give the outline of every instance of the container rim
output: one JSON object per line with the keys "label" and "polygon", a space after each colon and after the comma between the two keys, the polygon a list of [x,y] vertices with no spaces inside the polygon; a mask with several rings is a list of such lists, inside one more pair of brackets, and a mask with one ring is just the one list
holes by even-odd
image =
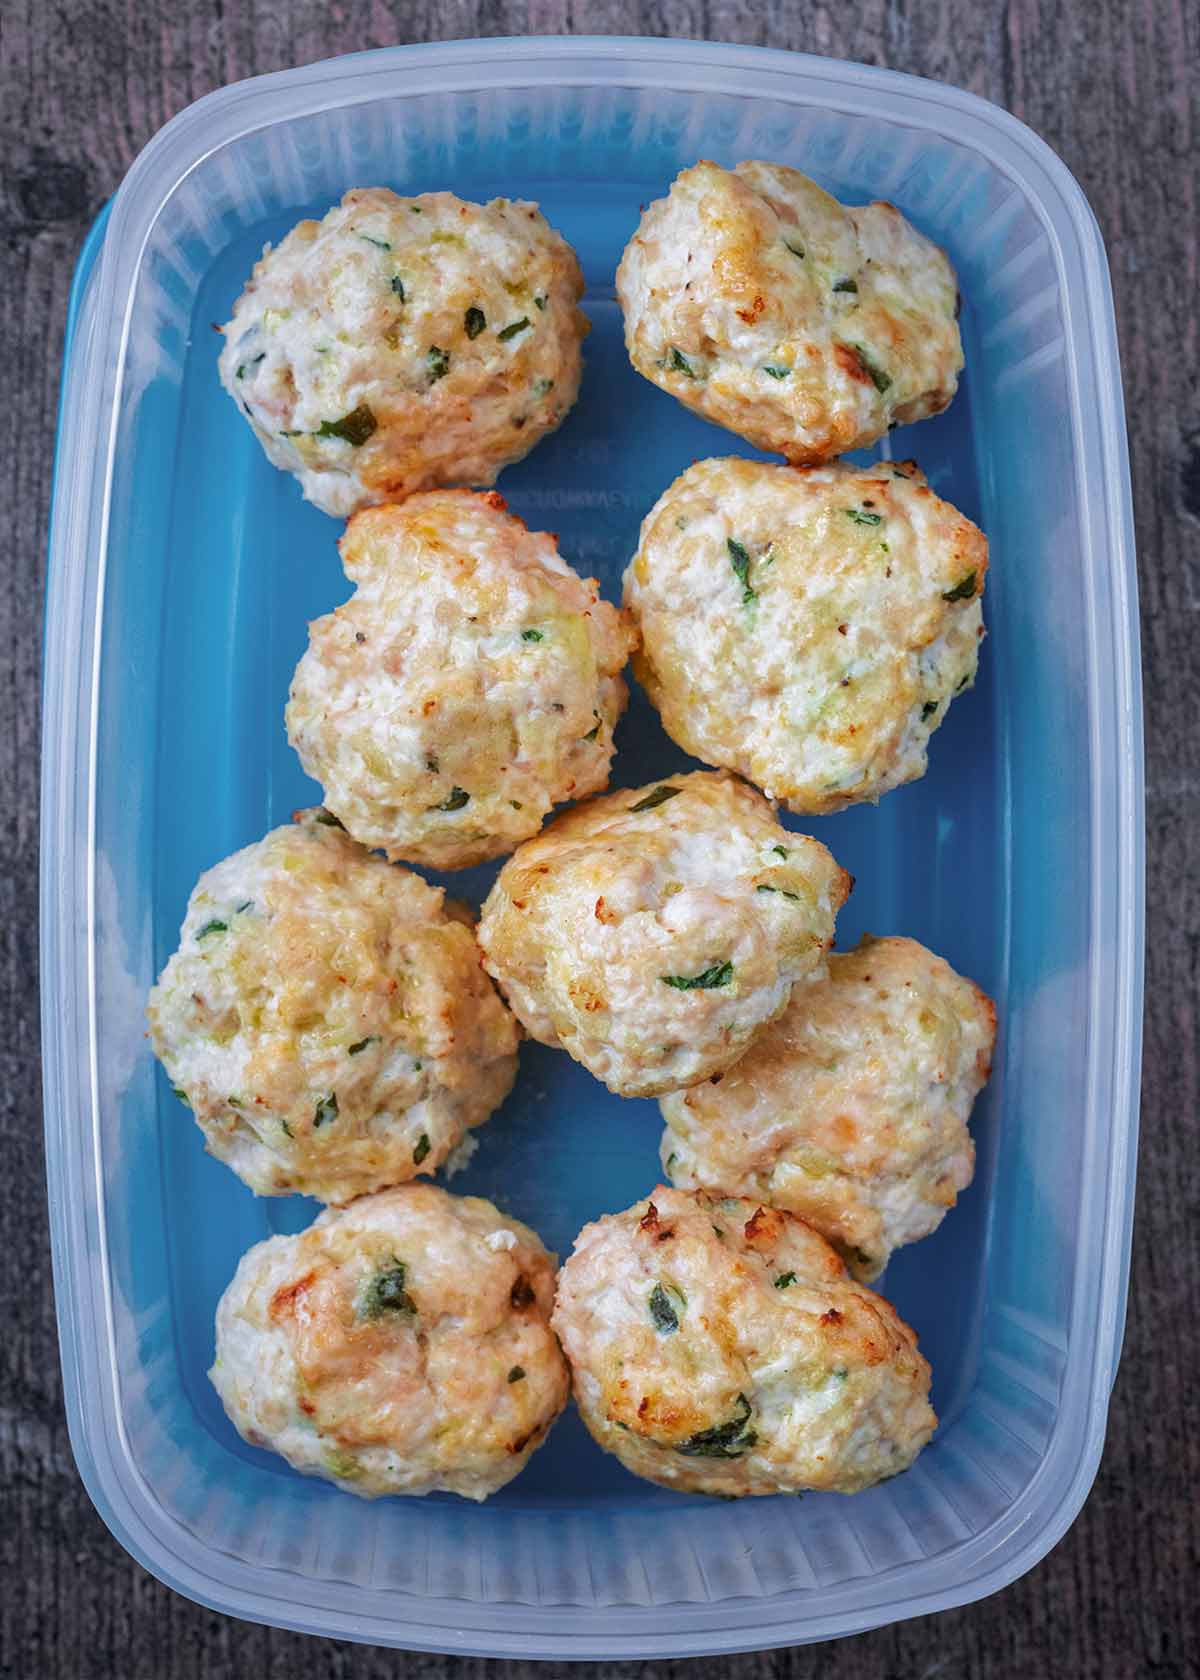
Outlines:
{"label": "container rim", "polygon": [[[1138,1113],[1144,896],[1141,694],[1131,495],[1111,292],[1100,231],[1080,186],[1051,148],[1020,121],[979,96],[908,74],[787,51],[696,41],[613,36],[555,36],[456,41],[367,51],[237,83],[203,97],[168,122],[143,150],[83,247],[69,314],[49,550],[43,690],[43,760],[63,767],[42,781],[41,938],[45,1127],[55,1288],[69,1435],[84,1485],[111,1532],[141,1564],[174,1590],[221,1612],[329,1637],[465,1655],[536,1657],[555,1660],[731,1653],[823,1639],[971,1602],[1010,1584],[1054,1547],[1078,1514],[1099,1465],[1125,1315]],[[1100,459],[1078,463],[1112,592],[1112,617],[1098,623],[1089,592],[1088,652],[1093,760],[1116,766],[1110,784],[1092,776],[1091,939],[1111,946],[1116,974],[1102,995],[1094,967],[1088,1084],[1111,1092],[1109,1150],[1084,1161],[1097,1184],[1088,1220],[1103,1221],[1098,1267],[1074,1299],[1062,1400],[1074,1389],[1079,1426],[1055,1428],[1041,1467],[1000,1519],[955,1548],[955,1581],[922,1593],[921,1580],[939,1561],[929,1557],[838,1588],[839,1608],[804,1620],[806,1594],[615,1610],[438,1601],[440,1620],[425,1600],[389,1591],[382,1615],[371,1591],[335,1581],[306,1581],[298,1604],[288,1575],[206,1548],[162,1508],[132,1459],[105,1350],[114,1340],[108,1265],[90,1266],[89,1249],[107,1262],[97,1101],[94,853],[99,653],[120,378],[100,376],[106,356],[123,366],[135,276],[157,215],[188,174],[220,147],[280,120],[421,89],[436,68],[440,93],[515,85],[669,87],[862,112],[863,96],[887,95],[892,120],[938,133],[983,153],[1022,193],[1043,224],[1061,274],[1066,240],[1085,283],[1071,304],[1070,373],[1076,414],[1080,356],[1095,363]],[[1101,699],[1091,678],[1101,660],[1113,680]],[[1117,883],[1102,906],[1096,884],[1105,874]],[[86,1069],[73,1045],[90,1044]]]}

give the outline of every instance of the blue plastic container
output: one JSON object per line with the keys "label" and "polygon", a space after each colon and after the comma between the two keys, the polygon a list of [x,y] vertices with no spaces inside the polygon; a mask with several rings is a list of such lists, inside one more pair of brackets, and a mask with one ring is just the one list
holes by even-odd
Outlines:
{"label": "blue plastic container", "polygon": [[[176,117],[141,155],[84,252],[73,298],[56,482],[46,622],[42,950],[46,1133],[58,1307],[71,1437],[86,1486],[112,1531],[143,1564],[180,1592],[232,1614],[339,1637],[461,1653],[576,1658],[702,1654],[814,1640],[969,1601],[1007,1584],[1051,1548],[1081,1508],[1101,1451],[1125,1305],[1137,1112],[1143,912],[1140,694],[1126,447],[1109,285],[1099,233],[1078,186],[1044,144],[1002,111],[958,90],[839,62],[693,42],[559,38],[446,44],[361,55],[226,88]],[[189,889],[199,871],[318,797],[285,742],[282,708],[307,621],[347,596],[331,522],[271,467],[217,385],[215,336],[263,243],[357,184],[535,198],[581,254],[592,326],[582,398],[563,428],[500,481],[509,503],[613,596],[643,513],[692,458],[749,451],[634,375],[622,347],[613,271],[642,205],[699,156],[791,162],[849,201],[886,196],[948,250],[961,276],[968,374],[949,412],[890,440],[991,536],[982,678],[934,738],[929,775],[880,804],[809,824],[859,880],[839,934],[903,932],[924,940],[997,997],[1002,1028],[994,1079],[976,1112],[977,1181],[934,1237],[901,1253],[883,1285],[931,1357],[941,1429],[913,1471],[863,1495],[721,1504],[640,1484],[592,1445],[572,1413],[516,1482],[481,1509],[448,1497],[364,1504],[296,1473],[236,1437],[207,1382],[214,1306],[243,1249],[273,1230],[297,1230],[315,1210],[300,1199],[258,1200],[212,1159],[143,1040],[143,997],[174,943]],[[564,1055],[527,1045],[517,1093],[485,1129],[463,1188],[493,1197],[565,1252],[583,1222],[641,1196],[658,1177],[656,1106],[612,1097]],[[616,783],[638,784],[683,762],[639,698],[619,731]],[[455,878],[478,899],[492,871]]]}

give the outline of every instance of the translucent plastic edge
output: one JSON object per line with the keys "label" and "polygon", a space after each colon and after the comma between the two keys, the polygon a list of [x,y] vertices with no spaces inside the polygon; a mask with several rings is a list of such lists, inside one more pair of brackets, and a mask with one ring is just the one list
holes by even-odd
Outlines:
{"label": "translucent plastic edge", "polygon": [[[55,1280],[69,1432],[81,1475],[101,1516],[130,1554],[173,1589],[222,1612],[327,1636],[457,1654],[572,1659],[714,1654],[819,1640],[966,1603],[1005,1587],[1055,1546],[1079,1511],[1097,1470],[1125,1315],[1138,1109],[1144,888],[1141,706],[1131,499],[1111,295],[1100,234],[1083,193],[1055,153],[1017,119],[972,94],[890,71],[762,49],[614,36],[444,43],[364,54],[236,84],[190,106],[150,141],[117,194],[99,268],[91,275],[64,377],[47,587],[42,764],[58,766],[42,783],[42,1012],[47,1163]],[[205,155],[245,133],[306,112],[419,89],[437,66],[439,91],[532,84],[649,86],[834,106],[856,116],[889,117],[974,147],[1017,186],[1045,225],[1062,279],[1066,238],[1085,283],[1063,297],[1078,437],[1081,367],[1092,375],[1100,460],[1076,462],[1090,500],[1089,552],[1112,593],[1111,611],[1097,617],[1094,572],[1089,573],[1089,701],[1093,766],[1112,765],[1110,789],[1092,774],[1092,952],[1107,928],[1116,960],[1116,979],[1106,986],[1094,962],[1089,1090],[1108,1092],[1109,1131],[1094,1126],[1086,1171],[1105,1168],[1103,1192],[1087,1204],[1089,1226],[1102,1214],[1102,1241],[1094,1277],[1076,1291],[1059,1418],[1074,1395],[1084,1428],[1055,1431],[1045,1460],[1014,1506],[985,1531],[947,1553],[822,1593],[823,1613],[809,1617],[811,1593],[709,1605],[538,1608],[376,1594],[341,1582],[305,1581],[298,1605],[289,1572],[261,1569],[203,1546],[162,1510],[130,1455],[116,1391],[96,1104],[92,889],[98,657],[117,395],[134,277],[149,230],[168,196]],[[1098,705],[1095,678],[1102,659],[1115,681],[1108,704]],[[1102,905],[1098,884],[1107,869],[1117,889]],[[954,1582],[936,1587],[925,1576],[943,1577],[953,1556]]]}

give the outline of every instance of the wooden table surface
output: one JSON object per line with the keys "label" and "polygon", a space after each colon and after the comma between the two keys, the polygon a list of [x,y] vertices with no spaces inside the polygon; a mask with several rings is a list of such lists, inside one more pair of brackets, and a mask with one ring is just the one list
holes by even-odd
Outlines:
{"label": "wooden table surface", "polygon": [[1199,1576],[1200,1390],[1197,1367],[1200,1068],[1200,412],[1197,208],[1200,144],[1200,11],[1186,0],[773,0],[537,0],[527,7],[501,0],[239,0],[8,0],[0,45],[2,265],[0,289],[0,451],[6,481],[0,608],[0,825],[7,864],[0,874],[0,1336],[0,1675],[18,1680],[280,1680],[545,1674],[531,1665],[462,1661],[335,1644],[238,1623],[185,1602],[144,1573],[107,1534],[78,1481],[63,1421],[44,1201],[38,1055],[36,912],[40,613],[64,311],[75,255],[90,221],[154,131],[180,108],[222,83],[343,52],[405,41],[527,32],[669,34],[773,45],[886,65],[960,84],[1009,108],[1047,139],[1082,183],[1107,238],[1121,338],[1136,506],[1145,668],[1149,848],[1146,1036],[1139,1194],[1128,1327],[1103,1464],[1084,1513],[1048,1560],[993,1600],[839,1643],[701,1664],[602,1664],[603,1676],[704,1672],[744,1680],[820,1675],[831,1680],[932,1680],[936,1676],[1178,1680],[1200,1674]]}

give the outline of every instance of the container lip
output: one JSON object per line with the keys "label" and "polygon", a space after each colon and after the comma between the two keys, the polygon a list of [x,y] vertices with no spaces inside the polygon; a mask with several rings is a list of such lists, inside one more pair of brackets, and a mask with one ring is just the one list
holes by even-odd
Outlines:
{"label": "container lip", "polygon": [[[267,101],[292,105],[305,92],[323,84],[329,94],[318,102],[298,101],[305,112],[348,103],[338,84],[433,65],[500,72],[477,78],[470,85],[512,86],[518,69],[530,81],[572,85],[553,69],[567,59],[588,62],[594,71],[577,79],[611,85],[658,83],[658,78],[636,73],[631,57],[697,69],[703,64],[728,70],[751,66],[757,74],[774,72],[794,83],[801,76],[846,89],[873,87],[916,102],[930,102],[972,118],[1007,138],[1056,178],[1059,189],[1092,212],[1082,188],[1054,150],[1032,128],[993,101],[956,86],[894,69],[782,49],[693,39],[590,34],[509,36],[408,44],[337,56],[231,83],[199,98],[166,122],[138,154],[115,198],[146,196],[141,177],[179,164],[172,186],[214,149],[295,112],[264,110]],[[198,148],[193,131],[208,124],[215,132]],[[255,121],[241,121],[236,114],[248,105],[256,109]],[[379,93],[374,87],[351,95],[352,104]],[[624,74],[595,73],[611,59]],[[676,82],[671,91],[689,91]],[[439,91],[455,91],[443,82]],[[926,123],[942,133],[942,124]]]}
{"label": "container lip", "polygon": [[[362,51],[238,81],[203,96],[172,117],[138,154],[113,200],[113,234],[104,262],[117,253],[126,272],[137,267],[145,234],[165,199],[199,163],[221,147],[283,119],[379,97],[385,90],[380,84],[394,76],[397,87],[417,81],[431,68],[474,73],[461,88],[441,77],[439,92],[531,84],[629,86],[661,86],[667,64],[704,77],[702,82],[672,81],[671,91],[698,92],[714,85],[755,98],[773,93],[786,99],[788,85],[810,82],[812,96],[833,107],[831,87],[845,92],[872,89],[904,102],[903,119],[943,135],[946,126],[923,108],[936,105],[938,118],[951,112],[1015,154],[989,161],[1016,184],[1030,184],[1014,165],[1019,161],[1042,170],[1073,216],[1095,217],[1081,186],[1052,148],[1027,125],[995,103],[969,91],[906,72],[786,50],[681,38],[590,35],[573,37],[541,35],[421,43]],[[723,78],[738,69],[753,69],[755,86],[733,90]],[[573,76],[563,76],[560,66],[574,59],[580,65]],[[968,143],[968,136],[956,130],[955,142]]]}
{"label": "container lip", "polygon": [[[56,1294],[69,1434],[83,1481],[101,1516],[131,1555],[173,1589],[222,1612],[327,1636],[466,1655],[529,1656],[558,1660],[730,1653],[821,1639],[972,1602],[1008,1584],[1041,1560],[1074,1521],[1098,1468],[1125,1308],[1137,1129],[1143,906],[1141,693],[1128,462],[1108,274],[1098,227],[1080,186],[1049,146],[1017,119],[974,94],[897,72],[769,49],[687,41],[592,35],[456,41],[357,54],[242,82],[208,95],[172,119],[145,148],[84,247],[72,296],[50,531],[42,754],[64,766],[59,781],[43,776],[41,856],[45,1131]],[[798,1592],[712,1604],[622,1607],[615,1628],[612,1611],[435,1601],[444,1620],[431,1618],[429,1601],[388,1593],[395,1616],[379,1616],[365,1591],[337,1582],[306,1582],[303,1605],[290,1596],[287,1572],[254,1568],[200,1544],[162,1508],[133,1463],[97,1351],[112,1332],[108,1286],[83,1279],[88,1236],[103,1258],[104,1240],[93,1067],[74,1072],[63,1051],[68,1027],[89,1041],[94,1030],[91,865],[69,847],[81,830],[94,847],[95,731],[95,679],[105,560],[105,517],[119,388],[93,377],[77,414],[67,408],[68,381],[85,357],[95,373],[97,334],[122,343],[128,330],[132,275],[162,204],[203,157],[252,129],[333,104],[345,105],[415,88],[435,65],[465,75],[461,88],[534,84],[656,86],[699,92],[718,83],[727,92],[862,110],[853,94],[888,92],[893,119],[932,130],[978,150],[1020,189],[1047,229],[1060,273],[1065,239],[1084,275],[1072,352],[1095,362],[1101,459],[1081,467],[1092,485],[1113,598],[1111,619],[1092,628],[1090,656],[1110,660],[1112,693],[1093,707],[1092,742],[1103,741],[1116,771],[1103,803],[1093,776],[1093,882],[1101,854],[1116,881],[1110,1037],[1091,1052],[1109,1067],[1113,1148],[1098,1168],[1092,1218],[1104,1221],[1095,1288],[1078,1292],[1069,1345],[1081,1350],[1064,1373],[1064,1393],[1077,1389],[1079,1423],[1054,1429],[1043,1464],[1012,1506],[987,1529],[956,1547],[957,1574],[950,1584],[912,1596],[936,1558],[899,1566],[842,1595],[846,1607],[796,1625],[806,1606]],[[102,440],[85,461],[98,497],[84,510],[71,475],[86,470],[80,436]],[[70,882],[86,897],[86,919],[71,911]],[[752,70],[753,86],[729,78]],[[1092,902],[1093,940],[1102,906]]]}

